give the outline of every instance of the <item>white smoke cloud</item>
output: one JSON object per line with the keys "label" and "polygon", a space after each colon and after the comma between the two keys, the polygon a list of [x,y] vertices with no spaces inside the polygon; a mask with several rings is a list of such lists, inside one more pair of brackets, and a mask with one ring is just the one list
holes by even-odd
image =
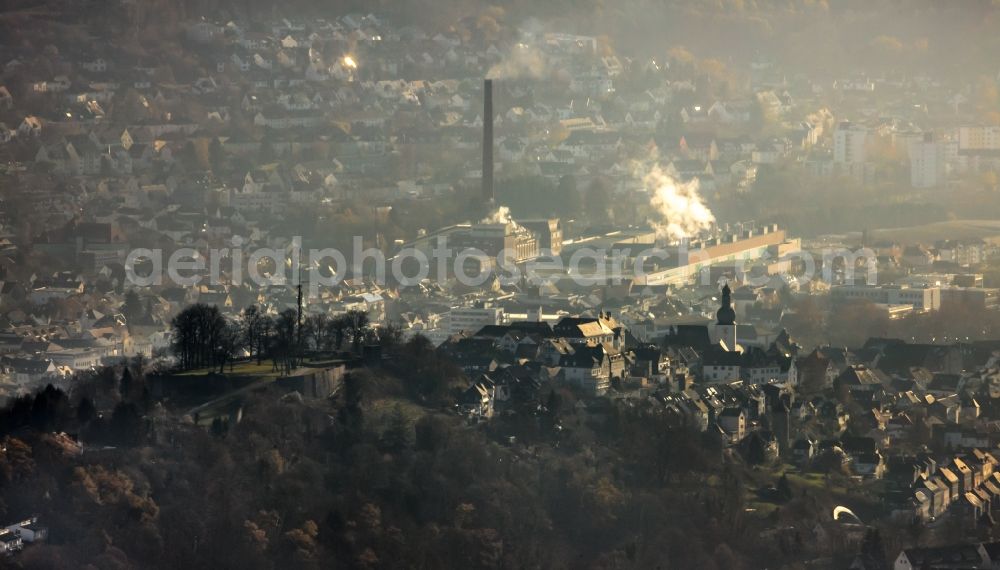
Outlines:
{"label": "white smoke cloud", "polygon": [[649,198],[649,205],[651,210],[650,221],[656,231],[657,238],[673,241],[686,237],[690,237],[710,228],[715,221],[715,216],[704,202],[699,190],[698,178],[687,182],[678,181],[665,170],[654,156],[652,160],[645,162],[636,162],[634,171],[637,178],[641,180]]}
{"label": "white smoke cloud", "polygon": [[489,69],[486,78],[491,79],[542,79],[546,74],[548,67],[545,55],[538,49],[525,41],[514,44],[502,60]]}
{"label": "white smoke cloud", "polygon": [[500,206],[488,216],[480,221],[481,224],[512,224],[517,227],[518,225],[512,217],[510,210],[507,206]]}

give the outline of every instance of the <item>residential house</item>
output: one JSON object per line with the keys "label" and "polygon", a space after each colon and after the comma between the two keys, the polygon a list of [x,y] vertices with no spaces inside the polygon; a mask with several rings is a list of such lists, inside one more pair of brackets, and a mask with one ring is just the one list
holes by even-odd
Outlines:
{"label": "residential house", "polygon": [[807,465],[817,453],[817,442],[808,437],[804,437],[797,440],[792,444],[791,451],[793,461],[799,465]]}
{"label": "residential house", "polygon": [[922,548],[908,548],[900,552],[893,563],[893,570],[920,570],[924,569],[947,570],[971,569],[976,568],[991,568],[991,560],[983,544],[965,544],[949,546]]}
{"label": "residential house", "polygon": [[42,121],[37,117],[29,115],[24,117],[24,118],[17,128],[17,132],[18,136],[32,136],[32,137],[40,135],[42,131]]}
{"label": "residential house", "polygon": [[608,342],[575,346],[575,352],[563,356],[560,360],[560,365],[564,380],[583,389],[586,393],[597,396],[604,395],[611,386],[612,381],[620,381],[626,378],[627,371],[625,358],[621,351]]}
{"label": "residential house", "polygon": [[469,387],[461,396],[458,404],[461,411],[468,417],[478,419],[488,419],[493,417],[496,394],[496,387],[493,381],[487,375],[482,375],[480,379],[472,383]]}
{"label": "residential house", "polygon": [[8,529],[0,530],[0,554],[11,555],[23,550],[23,541],[20,535]]}
{"label": "residential house", "polygon": [[711,161],[718,160],[719,156],[719,150],[714,136],[710,134],[696,133],[689,133],[682,136],[678,143],[678,150],[680,155],[686,158],[702,161]]}
{"label": "residential house", "polygon": [[36,517],[32,517],[7,526],[5,530],[18,534],[23,542],[30,543],[46,540],[48,533],[48,529],[41,525]]}
{"label": "residential house", "polygon": [[58,370],[56,366],[52,361],[47,359],[27,358],[4,358],[4,366],[10,370],[15,383],[20,386],[25,387],[35,386],[49,380],[54,379],[58,376]]}
{"label": "residential house", "polygon": [[717,422],[720,428],[727,438],[728,443],[735,444],[743,440],[747,432],[747,415],[745,410],[739,407],[726,407],[719,415]]}
{"label": "residential house", "polygon": [[575,345],[609,343],[616,347],[621,347],[623,330],[620,324],[608,314],[602,314],[597,317],[563,317],[553,328],[553,333],[556,337],[560,337]]}

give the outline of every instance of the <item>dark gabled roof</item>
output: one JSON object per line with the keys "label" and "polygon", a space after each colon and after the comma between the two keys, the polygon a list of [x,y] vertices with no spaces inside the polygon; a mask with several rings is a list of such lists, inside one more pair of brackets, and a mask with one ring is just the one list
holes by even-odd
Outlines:
{"label": "dark gabled roof", "polygon": [[457,364],[464,369],[492,368],[495,360],[491,355],[485,354],[461,354],[454,357]]}
{"label": "dark gabled roof", "polygon": [[879,378],[875,375],[873,371],[863,365],[853,365],[848,367],[837,377],[836,381],[838,385],[857,386],[873,385],[880,384]]}
{"label": "dark gabled roof", "polygon": [[928,390],[944,391],[949,392],[957,392],[959,384],[961,381],[961,375],[957,374],[935,373],[931,381],[927,386]]}
{"label": "dark gabled roof", "polygon": [[690,132],[683,135],[683,138],[688,148],[699,147],[707,147],[716,141],[714,134],[710,133],[694,132]]}
{"label": "dark gabled roof", "polygon": [[749,346],[744,348],[742,355],[742,366],[750,368],[771,367],[777,366],[782,370],[786,372],[792,361],[793,358],[775,350],[764,350],[755,346]]}
{"label": "dark gabled roof", "polygon": [[595,365],[602,365],[609,356],[617,353],[603,343],[593,345],[586,345],[578,347],[574,353],[562,355],[560,359],[560,366],[575,368],[589,368]]}
{"label": "dark gabled roof", "polygon": [[875,440],[870,437],[843,436],[841,439],[841,447],[848,453],[861,454],[859,453],[874,454],[877,450],[877,445]]}
{"label": "dark gabled roof", "polygon": [[913,379],[893,378],[890,384],[891,389],[895,392],[903,393],[908,392],[912,392],[920,389],[920,387]]}
{"label": "dark gabled roof", "polygon": [[855,403],[865,408],[873,408],[879,406],[884,396],[884,393],[881,388],[881,385],[874,385],[877,387],[875,390],[861,389],[858,386],[851,390],[851,397],[854,402]]}
{"label": "dark gabled roof", "polygon": [[483,399],[490,394],[490,386],[482,379],[474,383],[467,388],[460,397],[461,403],[469,405],[476,405],[481,403]]}
{"label": "dark gabled roof", "polygon": [[855,361],[859,363],[866,363],[870,364],[875,362],[882,354],[880,349],[874,348],[861,348],[854,351]]}
{"label": "dark gabled roof", "polygon": [[861,464],[875,465],[879,464],[882,460],[881,456],[877,453],[857,453],[853,455],[855,462]]}
{"label": "dark gabled roof", "polygon": [[745,413],[743,409],[738,407],[726,407],[719,413],[720,417],[737,417],[740,415]]}
{"label": "dark gabled roof", "polygon": [[516,347],[515,354],[515,358],[532,359],[537,357],[540,345],[534,344],[521,344]]}
{"label": "dark gabled roof", "polygon": [[816,349],[821,355],[835,363],[838,366],[850,364],[853,359],[851,353],[846,348],[827,346],[823,346]]}
{"label": "dark gabled roof", "polygon": [[633,351],[636,360],[642,361],[659,362],[663,354],[663,351],[655,345],[649,344],[637,346],[633,349]]}
{"label": "dark gabled roof", "polygon": [[479,356],[491,355],[493,352],[493,340],[486,338],[464,338],[464,337],[452,342],[445,342],[437,348],[439,352],[448,354],[457,359],[468,358]]}
{"label": "dark gabled roof", "polygon": [[932,371],[942,371],[948,369],[948,360],[952,357],[960,357],[959,350],[956,346],[925,344],[892,344],[884,347],[882,356],[878,361],[878,368],[889,374],[905,374],[912,367],[924,367]]}
{"label": "dark gabled roof", "polygon": [[883,349],[888,346],[897,346],[906,344],[903,339],[890,338],[870,337],[863,346],[863,348],[870,348]]}
{"label": "dark gabled roof", "polygon": [[[963,544],[938,547],[907,549],[904,551],[913,568],[931,568],[940,565],[948,565],[944,567],[958,568],[962,567],[973,568],[979,567],[983,561],[978,544]],[[965,563],[969,566],[961,566]]]}
{"label": "dark gabled roof", "polygon": [[753,301],[757,300],[758,296],[757,292],[750,287],[746,286],[741,286],[736,289],[733,293],[733,300],[746,300]]}
{"label": "dark gabled roof", "polygon": [[799,369],[809,369],[826,370],[831,364],[831,360],[822,354],[818,349],[815,349],[805,356],[797,359]]}
{"label": "dark gabled roof", "polygon": [[800,438],[795,441],[792,445],[793,449],[805,450],[815,446],[815,442],[811,440],[804,438]]}
{"label": "dark gabled roof", "polygon": [[982,546],[986,551],[991,560],[1000,560],[1000,542],[991,542],[989,543],[983,543]]}
{"label": "dark gabled roof", "polygon": [[509,332],[509,327],[504,325],[486,325],[479,329],[473,336],[477,338],[490,338],[499,339]]}
{"label": "dark gabled roof", "polygon": [[515,400],[526,401],[535,397],[541,385],[538,371],[529,368],[521,365],[513,365],[494,372],[492,376],[498,385],[503,385],[507,386]]}
{"label": "dark gabled roof", "polygon": [[546,321],[516,321],[509,324],[508,328],[512,330],[517,330],[525,333],[541,335],[542,338],[547,338],[553,336],[553,329]]}
{"label": "dark gabled roof", "polygon": [[701,354],[694,349],[688,346],[675,346],[671,345],[665,347],[666,352],[670,357],[675,359],[679,362],[688,365],[696,363],[701,360]]}
{"label": "dark gabled roof", "polygon": [[621,138],[621,134],[613,131],[592,131],[579,130],[571,132],[569,136],[562,144],[566,146],[575,146],[579,145],[583,146],[592,145],[612,145],[617,143]]}
{"label": "dark gabled roof", "polygon": [[724,350],[719,347],[712,347],[704,353],[702,361],[703,366],[739,366],[743,363],[742,353]]}
{"label": "dark gabled roof", "polygon": [[8,365],[16,371],[20,373],[31,374],[41,374],[45,372],[51,364],[50,360],[31,359],[19,358],[10,358],[5,360]]}
{"label": "dark gabled roof", "polygon": [[713,344],[710,337],[708,325],[680,324],[671,327],[671,331],[665,336],[663,341],[665,346],[682,346],[694,348],[696,350],[703,350]]}
{"label": "dark gabled roof", "polygon": [[64,338],[57,341],[58,345],[65,349],[86,348],[94,348],[97,344],[96,339],[84,337],[82,338]]}
{"label": "dark gabled roof", "polygon": [[66,136],[66,140],[67,144],[72,144],[76,151],[81,155],[88,153],[99,153],[100,149],[88,135],[80,134]]}

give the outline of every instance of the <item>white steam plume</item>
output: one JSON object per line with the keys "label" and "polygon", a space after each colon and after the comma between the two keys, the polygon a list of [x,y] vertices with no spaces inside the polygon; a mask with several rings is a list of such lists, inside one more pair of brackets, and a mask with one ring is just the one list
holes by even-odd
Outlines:
{"label": "white steam plume", "polygon": [[489,79],[542,79],[546,74],[548,65],[542,52],[528,43],[521,42],[514,44],[502,60],[490,68],[486,76]]}
{"label": "white steam plume", "polygon": [[691,237],[702,231],[710,228],[715,221],[715,216],[704,202],[700,194],[698,178],[685,182],[678,181],[665,170],[655,158],[645,163],[637,162],[634,171],[637,178],[641,180],[649,198],[649,205],[651,209],[650,221],[656,231],[657,239],[675,240],[686,237]]}
{"label": "white steam plume", "polygon": [[500,206],[488,216],[480,221],[481,224],[512,224],[515,226],[519,226],[512,217],[510,210],[507,206]]}

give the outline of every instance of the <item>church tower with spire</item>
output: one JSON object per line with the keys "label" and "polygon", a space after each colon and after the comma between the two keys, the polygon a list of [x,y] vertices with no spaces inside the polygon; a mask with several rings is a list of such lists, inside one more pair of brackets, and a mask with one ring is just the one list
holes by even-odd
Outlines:
{"label": "church tower with spire", "polygon": [[728,351],[738,351],[736,331],[736,313],[732,306],[731,295],[731,290],[727,282],[721,290],[721,305],[717,313],[717,321],[714,328],[715,343],[723,343]]}

